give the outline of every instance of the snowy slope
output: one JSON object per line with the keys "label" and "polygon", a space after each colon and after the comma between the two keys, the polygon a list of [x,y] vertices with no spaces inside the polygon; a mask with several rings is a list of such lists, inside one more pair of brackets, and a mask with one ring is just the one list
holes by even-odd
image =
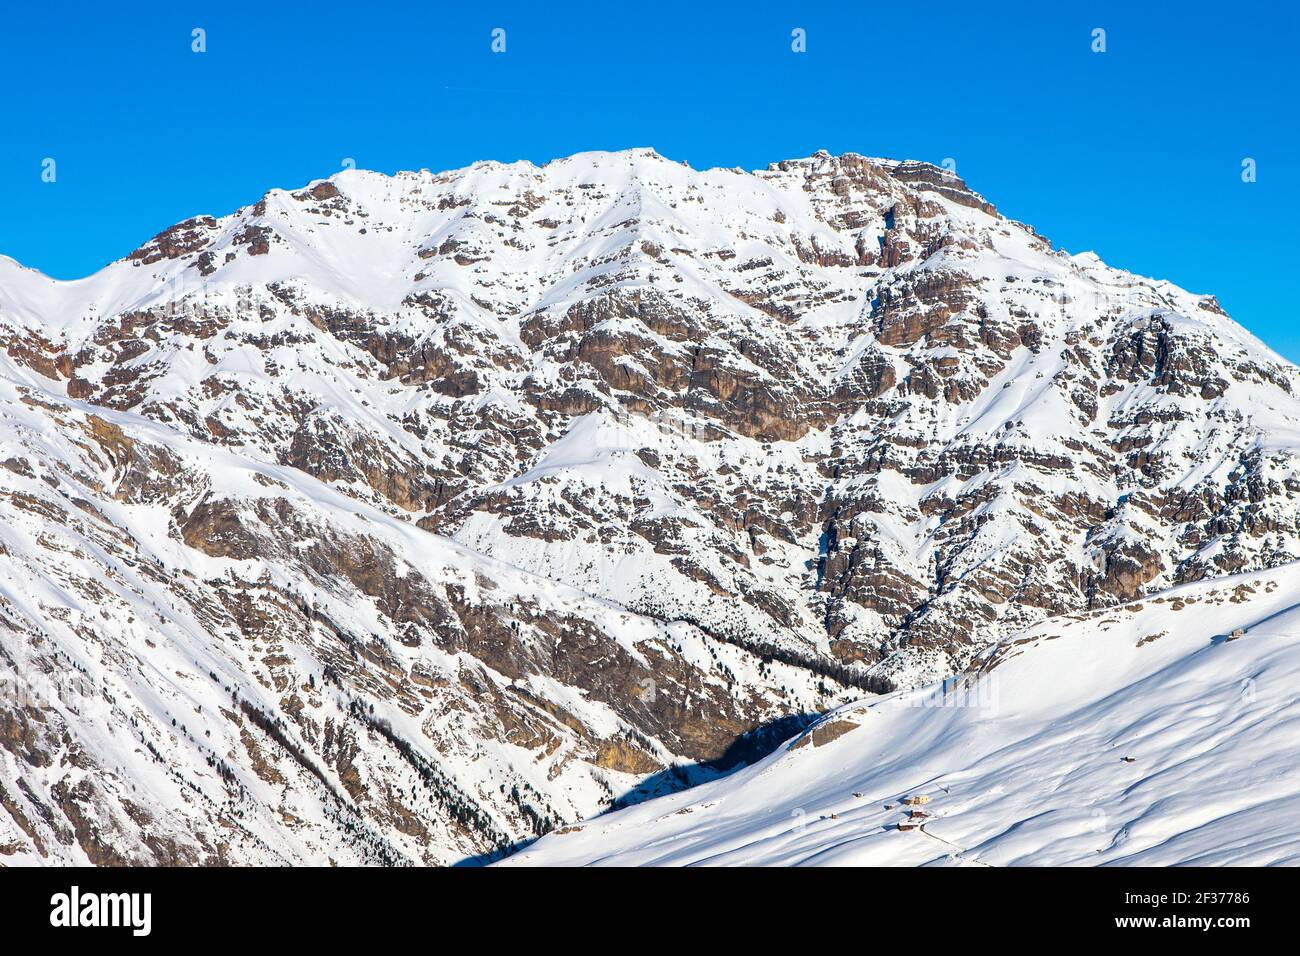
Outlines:
{"label": "snowy slope", "polygon": [[[1131,865],[1294,865],[1300,861],[1300,706],[1293,691],[1300,679],[1300,564],[1174,589],[1147,601],[1038,626],[988,652],[959,684],[921,689],[843,707],[763,761],[722,780],[605,816],[546,837],[506,862],[519,865]],[[907,830],[910,810],[901,800],[916,795],[928,796],[921,825]]]}
{"label": "snowy slope", "polygon": [[[728,744],[754,725],[732,695],[740,690],[750,714],[782,715],[790,697],[819,700],[811,675],[778,665],[766,673],[735,647],[711,648],[698,630],[649,619],[467,549],[346,496],[301,472],[212,447],[145,418],[72,402],[26,384],[11,369],[0,390],[0,695],[0,851],[8,863],[450,863],[498,851],[527,833],[595,813],[720,730]],[[774,696],[763,685],[775,674],[788,691]]]}

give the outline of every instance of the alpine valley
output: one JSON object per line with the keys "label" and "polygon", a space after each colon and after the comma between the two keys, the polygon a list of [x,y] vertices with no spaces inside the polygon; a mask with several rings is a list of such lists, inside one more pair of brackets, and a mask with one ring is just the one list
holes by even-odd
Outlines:
{"label": "alpine valley", "polygon": [[[0,864],[437,864],[510,862],[1275,862],[1300,859],[1299,615],[1300,372],[1231,320],[1214,299],[1064,252],[935,165],[823,153],[757,170],[695,169],[642,149],[397,176],[350,170],[294,191],[275,190],[229,216],[187,219],[86,280],[56,281],[0,256]],[[898,827],[898,801],[921,788],[946,824]]]}

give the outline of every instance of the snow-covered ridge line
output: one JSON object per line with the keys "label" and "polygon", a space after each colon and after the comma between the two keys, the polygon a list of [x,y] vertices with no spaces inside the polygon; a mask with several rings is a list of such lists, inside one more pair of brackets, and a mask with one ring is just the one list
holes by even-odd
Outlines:
{"label": "snow-covered ridge line", "polygon": [[756,171],[694,170],[641,150],[531,165],[484,163],[446,174],[343,173],[296,190],[275,190],[231,216],[191,218],[91,278],[62,284],[0,259],[0,497],[12,519],[0,528],[0,677],[92,675],[92,700],[112,704],[112,735],[84,718],[90,703],[54,688],[0,714],[14,733],[0,735],[0,848],[44,861],[477,861],[645,794],[668,792],[761,756],[815,717],[874,690],[921,687],[981,667],[987,648],[1048,620],[1129,604],[1170,587],[1300,560],[1300,374],[1235,324],[1213,300],[1062,252],[936,166],[821,154]]}

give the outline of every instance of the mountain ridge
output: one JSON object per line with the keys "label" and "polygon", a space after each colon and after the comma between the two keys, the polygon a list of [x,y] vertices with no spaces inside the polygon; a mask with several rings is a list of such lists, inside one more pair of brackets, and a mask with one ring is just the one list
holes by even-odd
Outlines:
{"label": "mountain ridge", "polygon": [[[709,777],[777,742],[770,736],[870,691],[916,687],[960,673],[988,647],[1048,619],[1125,603],[1176,585],[1300,560],[1300,373],[1226,316],[1215,300],[1064,253],[937,166],[822,153],[755,171],[699,170],[642,150],[391,176],[354,170],[266,196],[226,217],[191,217],[93,276],[64,284],[0,261],[0,492],[15,510],[3,532],[5,672],[15,682],[83,667],[121,727],[108,741],[53,689],[5,707],[0,842],[34,858],[446,862],[486,856],[631,799]],[[157,755],[180,775],[131,800]],[[166,846],[142,836],[183,802]],[[72,757],[98,769],[74,782],[59,767]],[[256,823],[230,836],[238,812]]]}

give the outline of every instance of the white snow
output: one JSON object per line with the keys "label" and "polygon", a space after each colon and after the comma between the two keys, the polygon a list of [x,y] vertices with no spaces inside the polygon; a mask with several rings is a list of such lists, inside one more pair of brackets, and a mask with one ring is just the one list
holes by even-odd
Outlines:
{"label": "white snow", "polygon": [[[543,838],[502,865],[1193,865],[1294,865],[1300,862],[1300,718],[1300,564],[1178,588],[1133,605],[1048,622],[1009,639],[983,656],[974,672],[946,690],[942,684],[846,706],[822,718],[821,729],[851,722],[851,731],[814,747],[815,727],[763,761],[720,780],[607,815]],[[923,828],[900,831],[908,810],[902,797],[929,796]]]}

